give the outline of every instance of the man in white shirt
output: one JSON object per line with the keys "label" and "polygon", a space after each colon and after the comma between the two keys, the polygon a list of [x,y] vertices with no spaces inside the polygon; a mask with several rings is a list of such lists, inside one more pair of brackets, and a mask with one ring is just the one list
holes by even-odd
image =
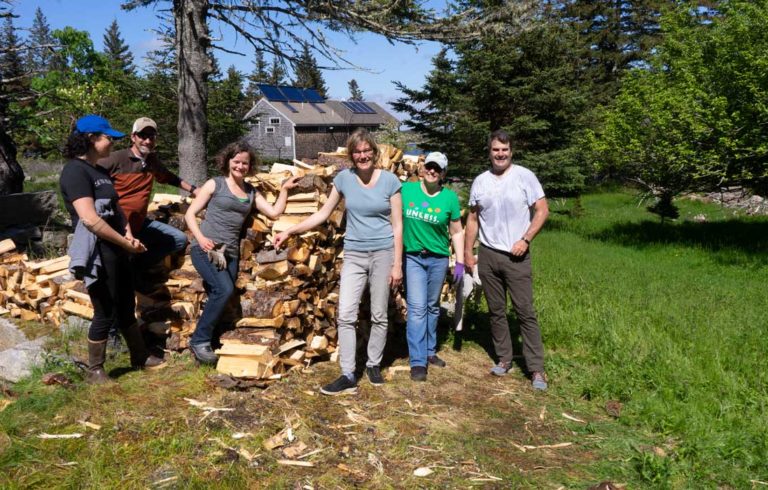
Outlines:
{"label": "man in white shirt", "polygon": [[[469,200],[469,211],[465,234],[465,266],[470,270],[477,266],[488,305],[492,338],[499,363],[491,369],[491,375],[504,376],[512,366],[513,354],[512,341],[506,315],[508,290],[519,323],[523,342],[523,354],[535,390],[547,390],[547,380],[544,368],[544,350],[537,318],[533,303],[533,285],[529,249],[531,242],[542,228],[549,214],[548,205],[541,184],[530,170],[513,164],[510,137],[504,130],[496,130],[489,136],[488,145],[491,168],[477,177],[472,184]],[[480,246],[477,260],[471,252],[479,233]]]}

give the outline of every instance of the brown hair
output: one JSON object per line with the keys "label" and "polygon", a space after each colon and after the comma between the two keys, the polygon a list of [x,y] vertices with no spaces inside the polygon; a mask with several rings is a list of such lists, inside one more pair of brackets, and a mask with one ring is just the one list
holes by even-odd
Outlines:
{"label": "brown hair", "polygon": [[249,176],[255,173],[257,168],[261,163],[261,162],[255,150],[248,144],[239,140],[238,142],[231,143],[220,151],[215,158],[216,166],[222,175],[227,176],[229,172],[229,161],[236,155],[244,152],[249,155],[249,169],[247,173]]}
{"label": "brown hair", "polygon": [[363,128],[358,128],[348,138],[346,146],[348,157],[354,168],[354,162],[352,156],[353,152],[360,143],[368,143],[373,151],[373,161],[376,167],[378,164],[380,153],[378,146],[372,134],[367,130]]}
{"label": "brown hair", "polygon": [[489,150],[493,141],[498,141],[503,144],[507,144],[511,146],[511,139],[508,133],[501,129],[499,129],[492,132],[489,137],[487,141],[487,146]]}

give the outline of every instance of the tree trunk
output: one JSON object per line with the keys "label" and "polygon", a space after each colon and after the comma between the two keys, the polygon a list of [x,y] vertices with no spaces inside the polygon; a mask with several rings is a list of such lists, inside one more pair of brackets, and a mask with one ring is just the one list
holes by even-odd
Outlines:
{"label": "tree trunk", "polygon": [[212,61],[208,52],[211,42],[207,23],[208,9],[208,0],[174,0],[173,4],[176,34],[176,48],[178,60],[178,91],[179,113],[177,129],[178,133],[178,153],[180,174],[181,178],[196,185],[202,185],[207,178],[206,140],[208,127],[207,114],[208,91],[207,81],[213,67]]}
{"label": "tree trunk", "polygon": [[2,126],[0,126],[0,195],[19,193],[23,192],[23,184],[25,177],[23,169],[19,164],[16,158],[17,153],[15,144]]}

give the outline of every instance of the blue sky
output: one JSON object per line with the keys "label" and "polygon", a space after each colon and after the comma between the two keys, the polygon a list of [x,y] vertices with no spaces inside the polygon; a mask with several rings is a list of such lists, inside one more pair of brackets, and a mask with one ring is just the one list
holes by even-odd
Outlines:
{"label": "blue sky", "polygon": [[[343,99],[349,96],[347,83],[352,78],[356,79],[367,100],[384,104],[398,97],[399,93],[392,84],[393,80],[399,81],[411,88],[423,87],[425,77],[431,68],[431,59],[440,50],[440,44],[431,42],[421,43],[416,47],[398,43],[392,45],[382,37],[369,34],[360,34],[356,45],[341,35],[333,37],[338,47],[346,51],[346,57],[353,63],[371,71],[341,70],[325,70],[324,74],[330,97]],[[142,67],[144,55],[159,44],[156,34],[151,30],[159,25],[157,6],[137,9],[129,12],[120,10],[120,0],[12,0],[14,14],[20,16],[14,20],[15,27],[25,29],[31,26],[36,8],[40,6],[52,29],[69,26],[90,32],[95,48],[101,51],[103,34],[113,19],[117,20],[122,35],[134,55],[136,65]],[[252,71],[253,49],[230,31],[220,31],[213,29],[212,36],[222,39],[217,43],[228,49],[243,51],[247,56],[230,55],[219,50],[215,53],[223,70],[232,64],[245,74]],[[160,2],[160,8],[166,8],[171,2]]]}

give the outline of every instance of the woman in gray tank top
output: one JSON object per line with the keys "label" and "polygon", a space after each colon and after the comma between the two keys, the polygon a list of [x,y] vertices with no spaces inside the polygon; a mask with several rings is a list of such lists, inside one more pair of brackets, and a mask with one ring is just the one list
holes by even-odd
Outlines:
{"label": "woman in gray tank top", "polygon": [[[296,186],[297,176],[286,180],[274,205],[270,205],[263,196],[245,181],[245,177],[252,174],[258,165],[259,160],[254,150],[245,143],[237,142],[227,146],[216,157],[217,167],[223,175],[206,181],[199,189],[196,197],[185,214],[185,219],[188,227],[194,236],[190,253],[193,264],[203,279],[204,287],[208,296],[205,307],[190,341],[190,347],[197,360],[204,364],[215,364],[217,360],[212,348],[211,343],[216,325],[234,291],[239,265],[239,239],[244,222],[254,207],[269,218],[276,220],[285,209],[289,190]],[[206,216],[198,227],[196,215],[205,208]]]}

